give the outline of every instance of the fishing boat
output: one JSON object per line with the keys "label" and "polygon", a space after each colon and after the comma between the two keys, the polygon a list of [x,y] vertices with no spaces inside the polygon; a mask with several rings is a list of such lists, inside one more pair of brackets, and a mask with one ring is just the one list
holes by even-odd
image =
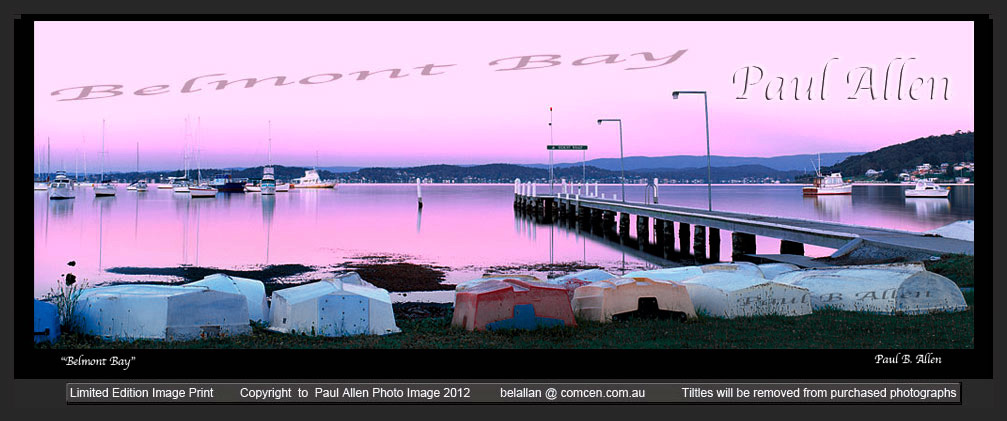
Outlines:
{"label": "fishing boat", "polygon": [[102,135],[102,146],[100,163],[101,167],[99,182],[92,187],[96,197],[100,197],[115,196],[116,192],[115,186],[108,180],[104,176],[104,159],[106,152],[104,147],[105,133],[105,120],[103,120]]}
{"label": "fishing boat", "polygon": [[906,198],[914,198],[918,197],[927,198],[945,198],[949,197],[950,187],[943,188],[932,182],[924,180],[920,180],[916,182],[915,188],[905,190],[904,193]]}
{"label": "fishing boat", "polygon": [[825,177],[821,172],[821,159],[819,153],[818,165],[816,169],[816,175],[812,186],[807,186],[802,188],[802,193],[806,196],[829,195],[848,195],[852,193],[852,184],[844,182],[841,173],[835,172]]}
{"label": "fishing boat", "polygon": [[259,187],[263,195],[274,195],[277,189],[277,184],[274,175],[274,169],[271,163],[271,122],[270,120],[269,125],[267,149],[267,164],[263,170],[263,176]]}
{"label": "fishing boat", "polygon": [[62,199],[75,199],[75,188],[73,180],[67,177],[65,171],[57,171],[55,178],[50,183],[48,187],[48,193],[49,199],[55,200]]}
{"label": "fishing boat", "polygon": [[334,180],[323,180],[320,178],[317,170],[307,170],[304,177],[294,179],[292,186],[299,189],[302,188],[334,188],[335,184]]}
{"label": "fishing boat", "polygon": [[240,193],[244,192],[247,179],[242,179],[234,178],[228,173],[224,173],[216,176],[209,185],[221,192],[229,192]]}

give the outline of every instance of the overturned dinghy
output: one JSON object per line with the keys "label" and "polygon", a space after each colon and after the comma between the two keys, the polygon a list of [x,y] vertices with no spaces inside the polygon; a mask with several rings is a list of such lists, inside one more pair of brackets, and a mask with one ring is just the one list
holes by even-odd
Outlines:
{"label": "overturned dinghy", "polygon": [[454,311],[452,321],[452,326],[459,326],[469,330],[528,329],[556,326],[576,326],[567,292],[564,287],[543,282],[534,277],[517,275],[519,276],[496,276],[479,279],[459,284],[456,288]]}
{"label": "overturned dinghy", "polygon": [[34,343],[47,342],[55,342],[60,333],[60,325],[58,311],[56,305],[45,301],[34,300],[33,312],[34,314]]}
{"label": "overturned dinghy", "polygon": [[206,277],[201,280],[184,285],[187,286],[205,287],[215,291],[233,293],[243,295],[248,303],[249,317],[251,321],[262,322],[268,320],[268,304],[266,296],[264,284],[260,281],[245,278],[235,277],[218,273]]}
{"label": "overturned dinghy", "polygon": [[765,279],[773,279],[783,273],[800,270],[800,267],[787,263],[769,263],[757,265],[762,272]]}
{"label": "overturned dinghy", "polygon": [[78,299],[75,309],[80,316],[83,333],[110,339],[149,339],[184,340],[245,334],[250,332],[248,307],[244,295],[212,290],[204,287],[149,285],[118,285],[85,290]]}
{"label": "overturned dinghy", "polygon": [[776,277],[775,281],[807,288],[810,292],[813,309],[831,308],[886,314],[917,314],[935,311],[963,311],[968,307],[959,287],[946,277],[926,271],[922,264],[888,264],[807,269],[784,273]]}
{"label": "overturned dinghy", "polygon": [[658,280],[639,277],[633,278],[623,277],[596,282],[576,289],[572,305],[577,316],[591,321],[607,322],[617,319],[635,316],[684,319],[696,317],[695,310],[685,286],[679,282]]}
{"label": "overturned dinghy", "polygon": [[741,274],[754,277],[765,278],[763,273],[759,266],[749,262],[734,262],[732,263],[716,263],[699,266],[703,273],[722,272]]}
{"label": "overturned dinghy", "polygon": [[581,286],[587,285],[593,282],[615,278],[617,276],[600,269],[592,269],[550,279],[545,282],[566,288],[568,294],[568,298],[572,301],[575,289]]}
{"label": "overturned dinghy", "polygon": [[318,282],[289,288],[273,292],[270,313],[270,329],[284,333],[301,333],[325,336],[341,336],[365,334],[381,335],[401,332],[395,322],[390,296],[387,291],[362,281],[357,273],[351,273]]}
{"label": "overturned dinghy", "polygon": [[680,282],[703,274],[704,272],[702,268],[698,266],[679,267],[642,271],[629,272],[622,276],[624,278],[636,278],[641,277],[655,280]]}
{"label": "overturned dinghy", "polygon": [[701,310],[714,317],[732,318],[742,316],[780,315],[795,316],[810,314],[812,310],[811,299],[806,288],[780,283],[743,273],[723,272],[710,272],[683,282],[697,312]]}

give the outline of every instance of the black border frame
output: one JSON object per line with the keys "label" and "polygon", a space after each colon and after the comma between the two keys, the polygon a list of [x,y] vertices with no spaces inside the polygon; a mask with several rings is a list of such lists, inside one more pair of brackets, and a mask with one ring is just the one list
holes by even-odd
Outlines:
{"label": "black border frame", "polygon": [[[976,297],[974,349],[968,350],[935,350],[944,362],[933,366],[902,365],[876,366],[871,358],[881,350],[801,350],[777,349],[717,350],[292,350],[88,350],[79,351],[35,349],[28,340],[28,325],[17,324],[27,312],[27,301],[20,301],[30,290],[25,282],[14,282],[14,378],[19,379],[137,379],[239,379],[249,375],[242,361],[299,361],[308,369],[283,371],[283,378],[322,379],[392,379],[405,377],[419,379],[459,379],[473,375],[464,368],[477,361],[510,361],[514,363],[486,367],[478,376],[484,378],[567,379],[629,378],[644,380],[675,378],[734,379],[826,379],[849,378],[872,379],[993,379],[993,278],[980,278],[978,288],[984,292]],[[369,14],[363,15],[64,15],[22,15],[14,22],[14,76],[14,105],[33,102],[32,86],[23,82],[32,78],[33,51],[26,47],[33,34],[31,23],[37,20],[69,21],[78,20],[144,21],[181,20],[211,21],[220,20],[280,20],[393,21],[438,20],[496,21],[500,20],[547,21],[667,20],[678,21],[763,21],[766,16],[740,15],[526,15],[522,14],[472,15],[468,14],[438,15]],[[979,87],[993,86],[992,16],[986,15],[798,15],[771,15],[775,21],[970,21],[974,22],[976,131],[993,133],[993,94]],[[92,357],[136,355],[139,363],[126,372],[100,367],[65,367],[59,360],[59,356],[82,354]],[[25,139],[31,132],[31,123],[14,108],[14,139]],[[614,358],[635,363],[618,367],[594,364],[595,372],[582,372],[582,363]],[[399,363],[415,358],[425,361],[443,361],[443,364],[413,365],[406,374]],[[15,262],[28,262],[26,246],[14,248]],[[374,362],[390,362],[390,370],[374,373]],[[32,238],[29,225],[21,225],[17,237]],[[16,156],[27,156],[27,143],[18,143]],[[17,173],[26,173],[27,161],[16,163]],[[914,353],[935,351],[902,349],[890,351]],[[343,359],[362,362],[358,364],[334,364]],[[560,357],[564,364],[550,364]],[[672,364],[678,359],[689,364]]]}

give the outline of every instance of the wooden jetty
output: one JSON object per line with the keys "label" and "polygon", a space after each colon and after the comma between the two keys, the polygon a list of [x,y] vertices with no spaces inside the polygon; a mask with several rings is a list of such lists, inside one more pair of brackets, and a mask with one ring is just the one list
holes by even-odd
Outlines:
{"label": "wooden jetty", "polygon": [[[914,260],[955,253],[974,254],[974,242],[906,231],[803,219],[700,209],[658,204],[619,201],[611,198],[563,193],[551,194],[537,194],[535,185],[515,180],[515,210],[546,223],[560,219],[575,220],[591,227],[600,227],[602,232],[620,237],[629,237],[631,218],[635,219],[638,243],[649,243],[653,231],[655,246],[674,250],[677,236],[680,251],[693,250],[697,258],[705,256],[708,238],[711,254],[720,254],[720,230],[730,230],[733,256],[756,255],[756,235],[781,239],[780,254],[791,255],[803,255],[805,244],[837,249],[832,257],[883,259],[903,257]],[[591,192],[590,186],[584,190]],[[693,244],[688,244],[691,237]]]}

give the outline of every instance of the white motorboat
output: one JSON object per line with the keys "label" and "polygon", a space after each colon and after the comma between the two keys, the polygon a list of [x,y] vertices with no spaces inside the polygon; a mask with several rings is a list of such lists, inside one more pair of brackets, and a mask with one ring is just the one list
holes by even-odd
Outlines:
{"label": "white motorboat", "polygon": [[950,189],[949,187],[943,188],[932,182],[924,180],[919,180],[916,184],[915,188],[904,190],[905,197],[910,198],[920,197],[927,198],[945,198],[949,197]]}
{"label": "white motorboat", "polygon": [[322,180],[319,176],[318,171],[313,169],[314,170],[307,170],[304,177],[294,179],[293,184],[297,189],[306,188],[334,188],[336,184],[334,180]]}
{"label": "white motorboat", "polygon": [[852,193],[852,184],[844,182],[841,173],[836,172],[825,177],[821,172],[821,159],[819,154],[818,160],[818,164],[816,168],[816,175],[812,186],[807,186],[802,188],[802,193],[806,196],[829,195],[846,195]]}
{"label": "white motorboat", "polygon": [[286,182],[276,182],[275,192],[289,192],[290,184]]}
{"label": "white motorboat", "polygon": [[67,177],[65,171],[58,171],[55,177],[49,185],[48,192],[49,199],[57,200],[60,199],[75,199],[75,188],[73,180]]}
{"label": "white motorboat", "polygon": [[34,183],[34,190],[37,191],[43,191],[48,190],[48,185],[46,182],[42,181],[37,181],[35,182]]}
{"label": "white motorboat", "polygon": [[844,181],[840,173],[833,173],[827,176],[820,176],[815,178],[813,186],[804,187],[801,192],[805,195],[846,195],[852,193],[852,184]]}
{"label": "white motorboat", "polygon": [[245,185],[244,190],[247,192],[261,192],[261,187],[257,185],[250,183],[249,183]]}

